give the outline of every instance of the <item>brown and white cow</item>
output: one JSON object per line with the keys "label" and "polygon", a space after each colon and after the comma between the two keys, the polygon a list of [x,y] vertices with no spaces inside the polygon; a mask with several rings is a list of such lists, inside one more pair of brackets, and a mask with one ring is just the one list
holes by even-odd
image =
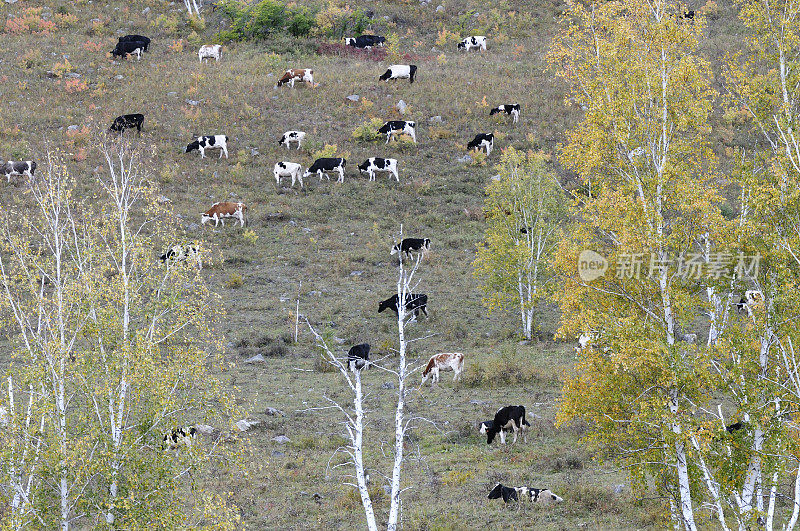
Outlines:
{"label": "brown and white cow", "polygon": [[438,383],[440,371],[449,370],[455,371],[453,381],[459,380],[463,369],[463,361],[464,357],[463,353],[457,352],[452,353],[440,353],[431,357],[425,369],[422,374],[422,382],[424,383],[432,373],[432,383]]}
{"label": "brown and white cow", "polygon": [[225,218],[233,218],[239,221],[243,228],[245,224],[244,211],[248,208],[243,202],[216,202],[207,211],[201,214],[201,225],[211,220],[215,222],[216,227],[221,220],[223,227]]}
{"label": "brown and white cow", "polygon": [[12,175],[26,175],[30,178],[33,178],[37,165],[35,161],[7,161],[7,162],[0,164],[0,172],[7,177],[7,182],[10,182]]}
{"label": "brown and white cow", "polygon": [[198,52],[198,56],[201,63],[204,58],[215,59],[217,63],[220,59],[221,55],[222,46],[218,44],[210,45],[207,44],[200,47]]}
{"label": "brown and white cow", "polygon": [[315,86],[313,76],[313,69],[288,69],[277,82],[276,87],[278,87],[287,84],[291,87],[294,87],[295,81],[305,82],[312,88]]}

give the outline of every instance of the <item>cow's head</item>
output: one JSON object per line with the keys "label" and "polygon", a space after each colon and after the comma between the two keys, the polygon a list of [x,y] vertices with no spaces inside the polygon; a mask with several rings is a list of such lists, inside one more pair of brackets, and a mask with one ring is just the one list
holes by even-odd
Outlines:
{"label": "cow's head", "polygon": [[457,48],[458,50],[465,49],[467,44],[466,40],[465,40],[458,43]]}
{"label": "cow's head", "polygon": [[393,299],[390,298],[379,303],[379,306],[378,313],[381,313],[386,310],[391,308],[392,307]]}
{"label": "cow's head", "polygon": [[358,169],[362,172],[366,172],[370,165],[370,161],[368,159],[358,166]]}
{"label": "cow's head", "polygon": [[187,145],[184,153],[188,153],[194,150],[198,150],[200,145],[199,141],[195,140]]}
{"label": "cow's head", "polygon": [[344,38],[345,44],[345,45],[354,46],[356,45],[356,39],[354,38]]}

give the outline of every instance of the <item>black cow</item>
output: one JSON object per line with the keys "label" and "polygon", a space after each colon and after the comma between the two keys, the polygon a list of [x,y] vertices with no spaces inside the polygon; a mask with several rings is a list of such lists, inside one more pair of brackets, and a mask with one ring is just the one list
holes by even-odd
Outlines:
{"label": "black cow", "polygon": [[147,44],[143,41],[126,41],[124,42],[118,42],[117,44],[111,53],[113,57],[120,57],[124,58],[130,54],[135,54],[140,61],[141,55]]}
{"label": "black cow", "polygon": [[141,132],[144,118],[144,114],[128,114],[116,117],[108,130],[121,133],[128,128],[136,128],[139,133]]}
{"label": "black cow", "polygon": [[119,38],[119,42],[140,42],[144,43],[143,51],[147,53],[151,40],[147,37],[141,35],[137,35],[126,35]]}
{"label": "black cow", "polygon": [[303,176],[304,178],[316,173],[319,177],[321,182],[323,175],[329,180],[331,180],[327,173],[336,171],[339,175],[338,182],[344,183],[344,173],[346,165],[346,159],[342,158],[324,157],[316,160],[312,166],[307,169]]}
{"label": "black cow", "polygon": [[524,441],[526,438],[526,427],[530,426],[525,417],[525,407],[520,405],[518,406],[506,406],[497,411],[490,427],[486,429],[487,439],[487,444],[491,444],[497,434],[500,434],[501,444],[505,444],[505,435],[504,430],[513,429],[514,433],[514,443],[516,442],[519,431],[522,431]]}
{"label": "black cow", "polygon": [[355,38],[345,38],[345,44],[357,48],[367,48],[375,46],[383,46],[385,42],[385,37],[370,35],[362,35]]}
{"label": "black cow", "polygon": [[[426,309],[428,298],[426,294],[417,294],[412,293],[406,294],[404,307],[405,307],[406,312],[412,312],[415,320],[419,315],[420,310],[427,317],[428,315]],[[398,315],[398,304],[399,298],[397,294],[379,303],[378,313],[382,313],[385,309],[390,309]]]}
{"label": "black cow", "polygon": [[429,250],[430,246],[430,239],[426,238],[404,238],[399,245],[398,243],[392,248],[391,255],[397,254],[398,252],[403,253],[409,258],[412,252],[423,252]]}
{"label": "black cow", "polygon": [[369,367],[369,358],[370,344],[365,343],[352,346],[348,352],[348,369],[354,371]]}

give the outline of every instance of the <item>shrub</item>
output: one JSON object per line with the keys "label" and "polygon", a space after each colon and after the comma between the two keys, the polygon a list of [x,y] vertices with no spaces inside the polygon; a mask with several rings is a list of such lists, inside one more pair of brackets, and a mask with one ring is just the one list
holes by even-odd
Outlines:
{"label": "shrub", "polygon": [[258,239],[258,235],[252,230],[250,229],[246,229],[242,234],[244,240],[251,244],[255,244]]}
{"label": "shrub", "polygon": [[17,64],[20,68],[29,69],[39,66],[43,66],[44,62],[41,50],[36,48],[30,50],[25,53],[17,60]]}
{"label": "shrub", "polygon": [[235,0],[229,0],[219,3],[218,8],[231,22],[231,28],[217,34],[216,38],[221,41],[227,41],[257,39],[265,39],[274,33],[287,32],[292,36],[299,37],[308,35],[316,23],[316,15],[310,8],[294,5],[290,7],[276,0],[263,0],[251,5]]}
{"label": "shrub", "polygon": [[342,6],[333,1],[329,0],[325,7],[315,15],[316,34],[322,36],[331,37],[336,39],[340,39],[346,35],[360,35],[368,26],[371,21],[360,7],[354,11],[348,5]]}
{"label": "shrub", "polygon": [[287,30],[292,36],[299,37],[303,37],[308,36],[311,30],[314,26],[316,22],[313,12],[306,8],[299,8],[291,14],[287,28]]}
{"label": "shrub", "polygon": [[357,141],[372,142],[381,138],[381,135],[377,131],[383,124],[382,120],[378,118],[372,118],[372,119],[362,124],[355,129],[352,134],[352,138]]}
{"label": "shrub", "polygon": [[236,273],[231,273],[228,279],[224,285],[226,288],[233,289],[237,289],[243,286],[244,280],[240,274]]}
{"label": "shrub", "polygon": [[51,21],[41,18],[42,8],[27,8],[19,15],[15,17],[7,19],[5,25],[5,32],[12,34],[40,34],[45,35],[54,30],[57,26]]}
{"label": "shrub", "polygon": [[318,150],[312,151],[312,158],[314,159],[330,157],[335,157],[338,150],[338,145],[333,145],[325,144],[324,147]]}

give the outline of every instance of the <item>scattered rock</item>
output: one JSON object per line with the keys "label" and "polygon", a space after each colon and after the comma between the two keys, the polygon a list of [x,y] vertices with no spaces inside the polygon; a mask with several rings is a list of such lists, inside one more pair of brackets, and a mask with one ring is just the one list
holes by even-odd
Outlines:
{"label": "scattered rock", "polygon": [[322,292],[318,290],[314,290],[308,293],[310,294],[308,295],[320,297],[322,294]]}
{"label": "scattered rock", "polygon": [[79,126],[77,125],[71,125],[66,128],[70,131],[74,131],[78,130]]}
{"label": "scattered rock", "polygon": [[387,496],[390,496],[391,494],[392,489],[390,485],[383,485],[382,487],[384,491]]}
{"label": "scattered rock", "polygon": [[114,77],[115,80],[120,80],[124,79],[124,76],[120,74],[119,74],[115,76]]}
{"label": "scattered rock", "polygon": [[443,5],[438,5],[436,9],[436,13],[437,12],[441,13],[445,11],[445,9]]}
{"label": "scattered rock", "polygon": [[169,198],[163,195],[159,195],[156,199],[157,203],[164,205],[164,204],[168,204],[172,202]]}
{"label": "scattered rock", "polygon": [[150,7],[146,7],[142,12],[143,15],[147,15],[150,11]]}
{"label": "scattered rock", "polygon": [[384,389],[391,390],[391,389],[395,389],[395,385],[391,382],[385,382],[380,386]]}
{"label": "scattered rock", "polygon": [[72,78],[80,78],[82,74],[74,72],[70,72],[65,74],[65,77]]}
{"label": "scattered rock", "polygon": [[502,177],[500,174],[498,174],[491,177],[492,182],[493,181],[500,181]]}
{"label": "scattered rock", "polygon": [[285,456],[284,452],[276,451],[278,450],[273,450],[271,454],[274,457],[283,457]]}
{"label": "scattered rock", "polygon": [[287,436],[283,435],[278,435],[280,436],[273,437],[271,440],[280,444],[285,444],[289,442],[290,442],[290,440]]}
{"label": "scattered rock", "polygon": [[622,493],[625,487],[625,485],[623,484],[619,484],[614,487],[613,492],[618,495]]}
{"label": "scattered rock", "polygon": [[235,425],[240,432],[246,432],[252,427],[256,425],[260,424],[260,421],[254,420],[243,419],[236,422]]}
{"label": "scattered rock", "polygon": [[344,344],[345,340],[341,338],[334,336],[332,340],[338,344]]}
{"label": "scattered rock", "polygon": [[353,277],[361,276],[364,272],[365,271],[354,271],[350,273],[350,276]]}
{"label": "scattered rock", "polygon": [[199,105],[200,101],[196,100],[186,99],[185,102],[190,105],[195,106]]}
{"label": "scattered rock", "polygon": [[257,354],[247,359],[246,359],[244,363],[249,364],[257,363],[262,362],[266,362],[266,360],[262,354]]}
{"label": "scattered rock", "polygon": [[427,120],[431,123],[443,123],[443,119],[442,116],[438,115],[428,118],[430,119]]}
{"label": "scattered rock", "polygon": [[188,232],[192,232],[197,231],[200,227],[201,226],[197,223],[192,222],[188,224],[185,229]]}
{"label": "scattered rock", "polygon": [[10,4],[16,3],[19,0],[5,0],[5,3]]}
{"label": "scattered rock", "polygon": [[473,158],[469,155],[465,155],[461,157],[459,157],[457,158],[457,162],[464,163],[468,163],[472,162]]}
{"label": "scattered rock", "polygon": [[214,430],[212,426],[204,424],[195,424],[195,429],[201,433],[208,435],[212,434]]}
{"label": "scattered rock", "polygon": [[251,156],[255,157],[261,154],[260,153],[256,148],[250,148],[251,154]]}
{"label": "scattered rock", "polygon": [[272,407],[267,407],[265,411],[265,414],[269,416],[285,416],[284,412]]}
{"label": "scattered rock", "polygon": [[359,95],[351,95],[346,97],[346,99],[350,101],[355,102],[359,101],[360,97]]}
{"label": "scattered rock", "polygon": [[397,103],[396,107],[400,114],[405,114],[407,108],[407,104],[402,99]]}

